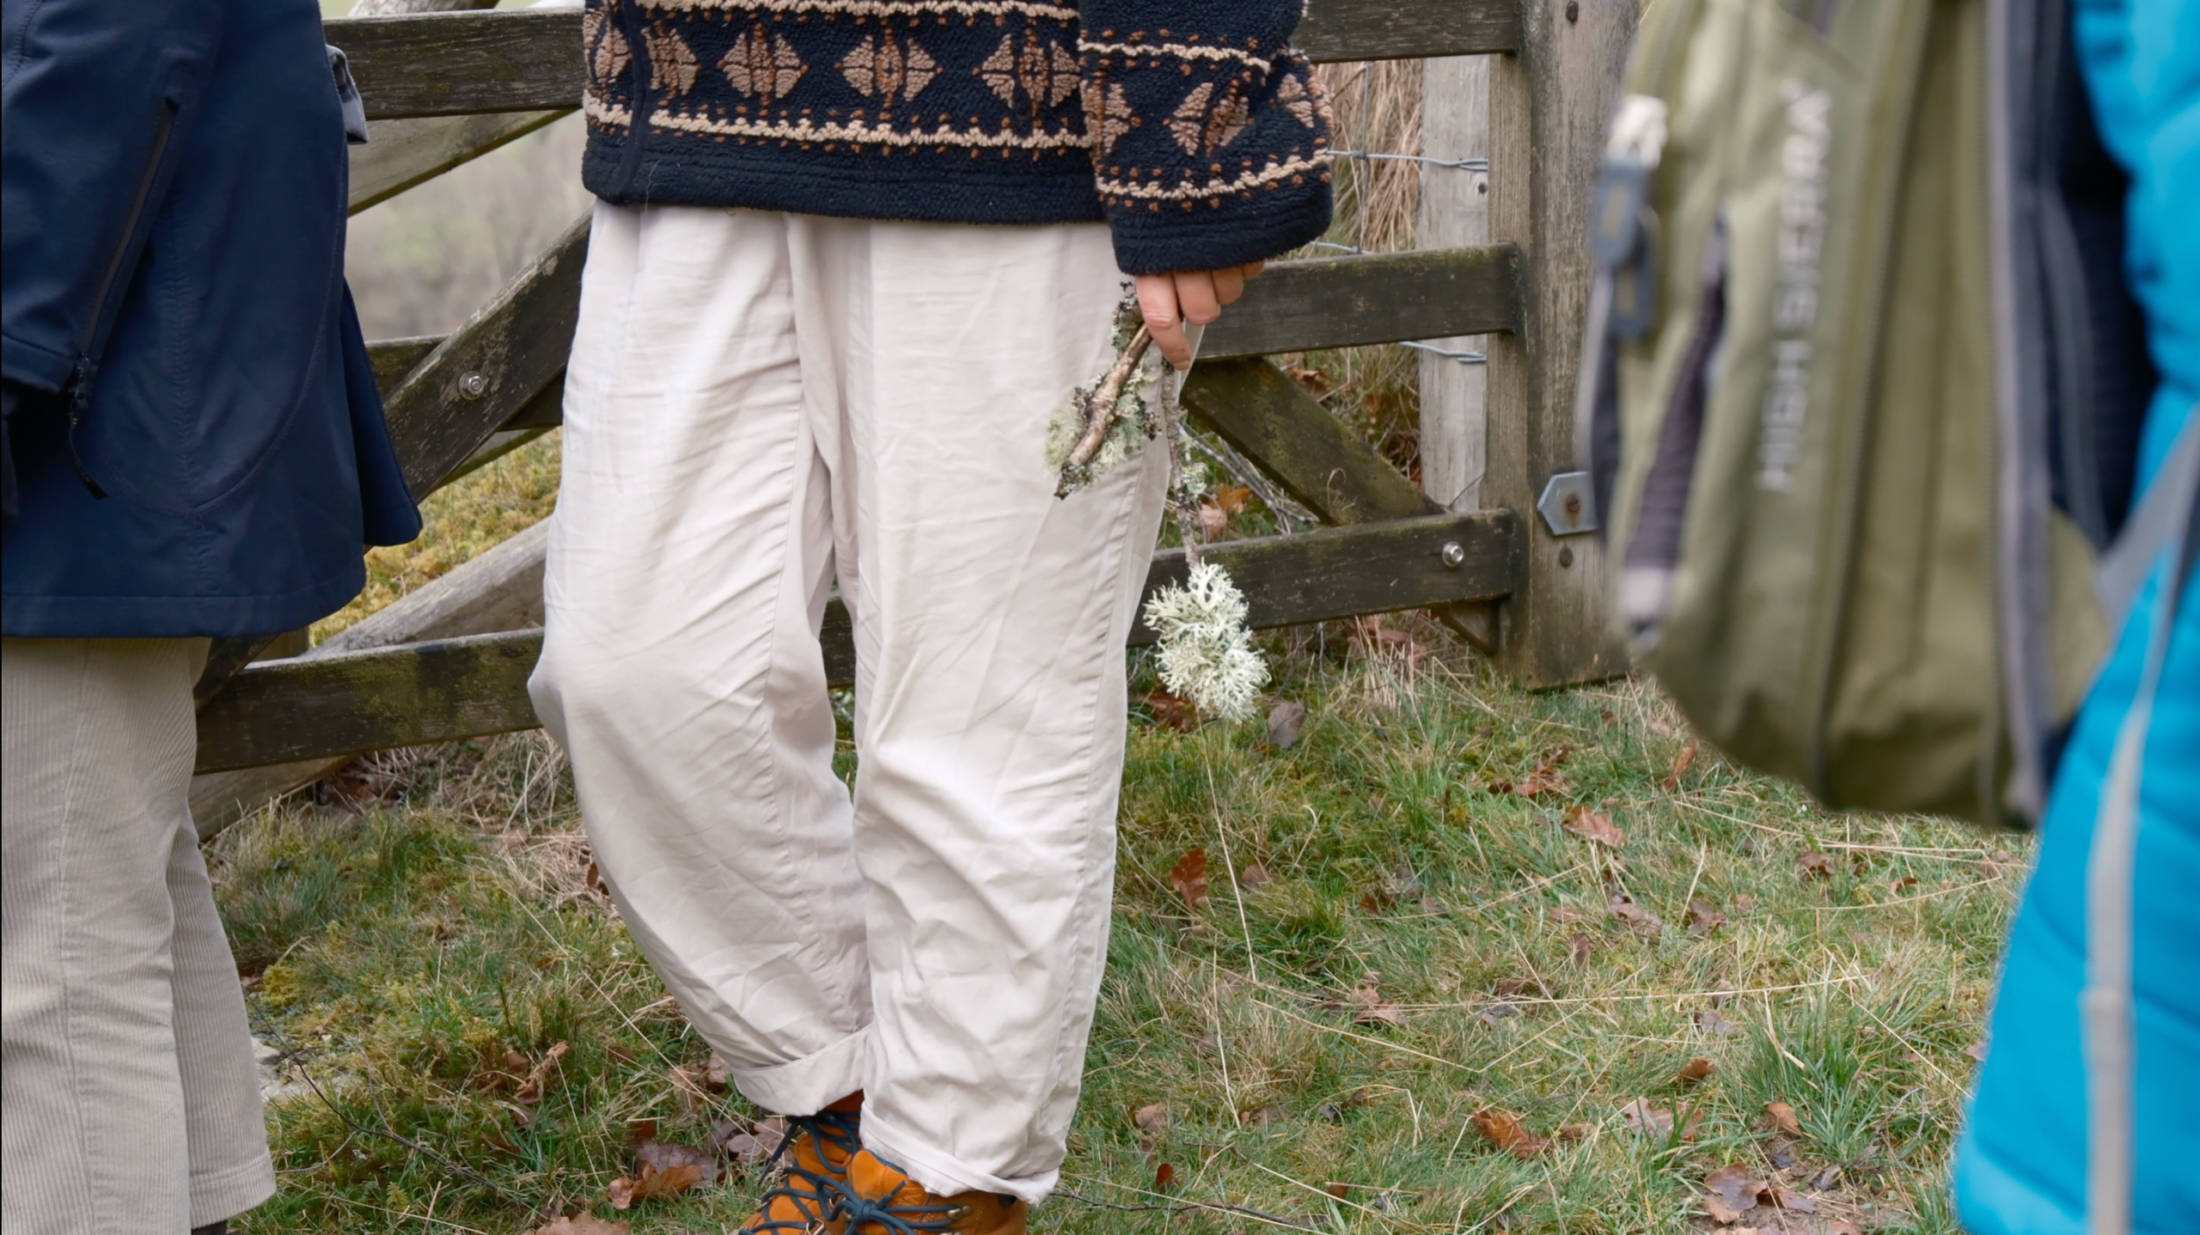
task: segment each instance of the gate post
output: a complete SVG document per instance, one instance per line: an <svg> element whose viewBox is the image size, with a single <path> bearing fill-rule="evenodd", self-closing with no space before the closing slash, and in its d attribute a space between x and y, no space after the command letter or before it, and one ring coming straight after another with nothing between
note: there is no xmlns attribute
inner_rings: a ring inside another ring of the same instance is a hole
<svg viewBox="0 0 2200 1235"><path fill-rule="evenodd" d="M1534 688L1598 679L1626 671L1628 657L1607 623L1602 545L1594 534L1554 536L1535 507L1549 477L1578 468L1572 421L1575 384L1590 278L1586 239L1592 188L1639 16L1638 0L1520 0L1521 51L1490 58L1490 238L1518 245L1521 318L1516 334L1489 336L1487 458L1481 503L1519 512L1527 539L1526 584L1503 605L1500 664L1514 680Z"/></svg>

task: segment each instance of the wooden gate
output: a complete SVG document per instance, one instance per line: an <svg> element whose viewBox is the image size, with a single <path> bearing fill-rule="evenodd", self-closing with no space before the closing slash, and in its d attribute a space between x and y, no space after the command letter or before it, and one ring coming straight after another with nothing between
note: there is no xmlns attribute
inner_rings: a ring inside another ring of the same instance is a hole
<svg viewBox="0 0 2200 1235"><path fill-rule="evenodd" d="M1605 630L1597 538L1535 508L1551 477L1574 469L1571 405L1588 277L1585 235L1590 187L1637 10L1636 0L1313 0L1298 41L1316 62L1495 54L1490 79L1490 245L1277 263L1210 329L1183 398L1190 411L1329 525L1319 530L1208 546L1246 593L1254 626L1270 627L1408 608L1431 608L1485 648L1514 679L1535 687L1608 676L1625 664ZM369 751L534 728L526 681L541 647L541 631L528 628L248 664L254 644L225 640L201 688L199 773L282 765L308 766ZM328 40L346 51L372 119L408 121L382 127L354 172L354 212L453 167L575 108L584 78L580 11L541 9L329 20ZM556 425L587 242L586 217L449 337L372 344L395 441L414 492L426 495L497 443ZM1457 513L1441 509L1262 355L1477 334L1489 334L1485 510ZM829 678L846 684L855 669L847 615L835 602L823 633ZM1180 550L1154 555L1148 592L1184 574Z"/></svg>

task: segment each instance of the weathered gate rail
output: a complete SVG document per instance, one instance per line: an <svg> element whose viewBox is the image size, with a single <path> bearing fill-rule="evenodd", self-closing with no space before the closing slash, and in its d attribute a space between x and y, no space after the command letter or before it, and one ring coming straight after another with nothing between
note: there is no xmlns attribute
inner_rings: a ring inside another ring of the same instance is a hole
<svg viewBox="0 0 2200 1235"><path fill-rule="evenodd" d="M1332 527L1208 547L1245 590L1255 626L1277 626L1399 609L1499 601L1497 626L1480 628L1504 669L1533 686L1600 676L1620 667L1603 629L1593 538L1558 535L1531 514L1537 489L1571 464L1570 402L1578 341L1587 197L1604 121L1637 7L1629 0L1314 0L1299 41L1317 61L1502 53L1492 75L1491 246L1278 263L1210 331L1184 395L1187 408ZM200 773L315 759L534 727L524 683L540 650L540 631L526 630L255 664L240 672L200 710ZM372 117L386 120L354 210L483 153L576 106L584 81L579 13L569 9L330 20L328 40L346 50ZM501 436L555 425L587 241L585 218L451 336L373 344L396 445L417 493L440 485ZM1489 511L1445 512L1260 355L1474 334L1490 335ZM835 602L823 632L829 678L843 684L854 676L847 615ZM1148 591L1183 575L1180 550L1155 554Z"/></svg>

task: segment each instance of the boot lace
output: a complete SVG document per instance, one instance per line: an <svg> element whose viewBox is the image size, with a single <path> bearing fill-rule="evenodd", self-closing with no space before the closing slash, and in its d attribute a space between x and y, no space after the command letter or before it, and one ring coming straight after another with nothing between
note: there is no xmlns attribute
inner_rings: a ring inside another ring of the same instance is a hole
<svg viewBox="0 0 2200 1235"><path fill-rule="evenodd" d="M776 1167L784 1170L777 1183L762 1195L759 1221L741 1230L740 1235L805 1235L831 1219L845 1204L850 1195L841 1172L836 1172L824 1147L836 1149L843 1164L860 1148L859 1117L855 1112L820 1111L816 1114L789 1118L787 1134L764 1164L767 1173ZM827 1169L820 1171L805 1167L790 1151L804 1133L821 1145L818 1157ZM800 1218L771 1218L778 1199L787 1199Z"/></svg>
<svg viewBox="0 0 2200 1235"><path fill-rule="evenodd" d="M838 1186L841 1190L840 1215L848 1220L847 1235L924 1235L951 1231L956 1220L963 1212L963 1207L942 1201L923 1203L891 1203L888 1198L870 1199L856 1194L843 1180ZM906 1178L908 1173L889 1160L879 1156L880 1161Z"/></svg>

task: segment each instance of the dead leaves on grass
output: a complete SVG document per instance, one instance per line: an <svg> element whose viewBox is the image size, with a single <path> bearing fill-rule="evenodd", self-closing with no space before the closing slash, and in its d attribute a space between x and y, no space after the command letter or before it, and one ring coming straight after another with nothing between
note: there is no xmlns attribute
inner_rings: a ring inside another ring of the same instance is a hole
<svg viewBox="0 0 2200 1235"><path fill-rule="evenodd" d="M1348 1010L1352 1012L1354 1024L1362 1025L1402 1025L1408 1022L1408 1016L1397 1003L1384 998L1380 991L1380 972L1367 971L1351 992L1342 999L1325 1000L1324 1006L1334 1010Z"/></svg>
<svg viewBox="0 0 2200 1235"><path fill-rule="evenodd" d="M1147 692L1140 700L1150 713L1155 723L1186 733L1194 732L1199 726L1196 710L1188 700L1164 690Z"/></svg>
<svg viewBox="0 0 2200 1235"><path fill-rule="evenodd" d="M787 1135L787 1125L784 1119L774 1116L754 1122L735 1118L720 1121L713 1127L712 1144L719 1153L746 1166L752 1167L768 1161L776 1154Z"/></svg>
<svg viewBox="0 0 2200 1235"><path fill-rule="evenodd" d="M1648 1098L1638 1098L1619 1108L1622 1119L1639 1134L1660 1137L1671 1137L1675 1128L1675 1117L1673 1111L1654 1106ZM1696 1138L1702 1115L1701 1109L1692 1109L1680 1129L1680 1140L1691 1141Z"/></svg>
<svg viewBox="0 0 2200 1235"><path fill-rule="evenodd" d="M1740 1164L1729 1164L1710 1172L1703 1181L1709 1193L1702 1199L1705 1212L1719 1226L1733 1228L1731 1235L1744 1235L1759 1229L1734 1226L1760 1205L1785 1213L1816 1214L1820 1208L1818 1199L1775 1181L1760 1178ZM1855 1224L1843 1220L1822 1228L1827 1235L1859 1231ZM1829 1172L1821 1175L1822 1186L1831 1187L1834 1180Z"/></svg>
<svg viewBox="0 0 2200 1235"><path fill-rule="evenodd" d="M1559 745L1546 751L1531 772L1517 780L1491 779L1486 783L1490 792L1502 794L1509 793L1533 799L1545 795L1561 793L1572 787L1569 779L1558 770L1570 753L1568 748Z"/></svg>
<svg viewBox="0 0 2200 1235"><path fill-rule="evenodd" d="M1523 1161L1544 1150L1548 1142L1527 1131L1516 1115L1502 1108L1490 1107L1476 1112L1469 1118L1472 1124L1493 1147L1512 1153Z"/></svg>
<svg viewBox="0 0 2200 1235"><path fill-rule="evenodd" d="M1699 752L1699 744L1691 741L1677 755L1668 774L1660 783L1660 788L1669 793L1675 791L1681 783L1683 777L1691 767Z"/></svg>
<svg viewBox="0 0 2200 1235"><path fill-rule="evenodd" d="M1626 840L1624 832L1614 824L1609 815L1586 806L1577 805L1569 810L1560 825L1563 829L1602 845L1615 849L1624 847Z"/></svg>
<svg viewBox="0 0 2200 1235"><path fill-rule="evenodd" d="M629 1221L606 1221L584 1211L577 1214L559 1217L530 1231L526 1235L628 1235L631 1229Z"/></svg>
<svg viewBox="0 0 2200 1235"><path fill-rule="evenodd" d="M1207 856L1203 848L1196 847L1183 854L1169 872L1169 882L1188 909L1196 913L1208 899Z"/></svg>
<svg viewBox="0 0 2200 1235"><path fill-rule="evenodd" d="M714 1183L717 1178L717 1162L713 1153L680 1143L645 1139L636 1144L634 1151L636 1169L633 1176L621 1176L610 1183L606 1198L614 1209L624 1211L640 1201L675 1195L694 1187Z"/></svg>
<svg viewBox="0 0 2200 1235"><path fill-rule="evenodd" d="M1790 1104L1784 1101L1774 1101L1766 1104L1765 1110L1767 1115L1778 1130L1788 1136L1800 1138L1803 1134L1796 1111Z"/></svg>
<svg viewBox="0 0 2200 1235"><path fill-rule="evenodd" d="M1609 912L1632 929L1648 938L1654 939L1663 931L1663 921L1655 914L1635 901L1633 897L1624 892L1614 892L1608 904Z"/></svg>

